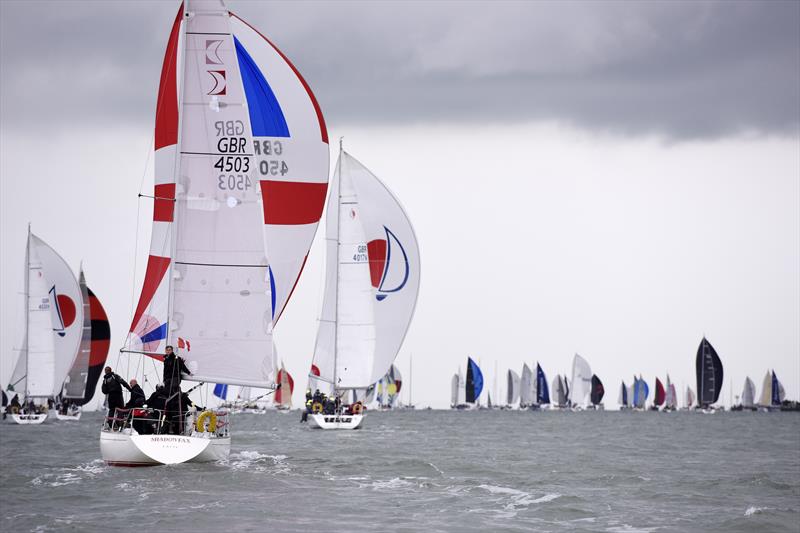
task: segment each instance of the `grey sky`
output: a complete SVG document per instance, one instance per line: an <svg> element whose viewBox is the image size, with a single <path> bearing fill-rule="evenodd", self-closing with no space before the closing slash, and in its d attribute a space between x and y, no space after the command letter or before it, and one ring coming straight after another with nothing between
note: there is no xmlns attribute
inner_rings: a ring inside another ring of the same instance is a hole
<svg viewBox="0 0 800 533"><path fill-rule="evenodd" d="M722 136L739 133L796 134L800 125L800 3L796 2L372 2L240 2L228 6L266 33L294 60L314 89L330 122L338 124L358 123L385 124L448 122L476 123L548 120L564 122L579 127L633 135L652 133L675 139ZM56 127L78 121L104 123L112 115L118 120L152 122L155 92L150 80L157 76L176 2L3 2L2 7L2 113L5 126Z"/></svg>
<svg viewBox="0 0 800 533"><path fill-rule="evenodd" d="M414 354L414 399L422 405L447 406L451 376L470 354L481 361L490 386L496 360L500 373L539 360L549 377L568 371L574 351L583 354L604 382L612 405L620 380L641 372L649 382L668 373L680 385L693 384L694 354L702 335L707 335L725 363L724 400L740 392L745 375L759 382L768 367L776 370L794 399L800 388L800 2L479 3L441 2L372 3L260 2L228 0L228 6L272 39L297 65L321 102L332 140L344 134L346 148L392 188L408 212L420 241L423 267L419 304L398 361L404 374ZM11 374L21 321L21 291L27 222L75 268L84 260L90 285L106 306L112 327L112 365L131 319L131 292L138 294L148 247L152 204L135 196L152 188L152 132L156 93L166 39L179 2L0 2L0 314L0 383ZM322 232L318 232L305 272L275 334L280 354L301 387L311 359L322 287ZM126 377L138 363L119 362ZM139 216L139 243L133 243Z"/></svg>

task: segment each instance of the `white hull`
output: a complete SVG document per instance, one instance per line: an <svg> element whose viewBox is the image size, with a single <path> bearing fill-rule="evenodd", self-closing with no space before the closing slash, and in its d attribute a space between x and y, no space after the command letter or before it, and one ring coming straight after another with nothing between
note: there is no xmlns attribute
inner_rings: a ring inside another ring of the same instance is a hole
<svg viewBox="0 0 800 533"><path fill-rule="evenodd" d="M322 429L334 429L351 430L358 429L361 425L365 416L364 414L343 415L309 414L308 420L312 427L316 427Z"/></svg>
<svg viewBox="0 0 800 533"><path fill-rule="evenodd" d="M188 462L212 462L227 459L230 452L231 438L211 436L207 433L194 433L190 436L176 435L139 435L131 429L126 429L120 432L103 430L100 435L100 447L103 460L108 464L114 466L150 466Z"/></svg>
<svg viewBox="0 0 800 533"><path fill-rule="evenodd" d="M80 420L82 413L81 411L76 412L78 413L72 414L64 414L56 413L56 416L57 420L70 421L76 421Z"/></svg>
<svg viewBox="0 0 800 533"><path fill-rule="evenodd" d="M47 419L48 415L46 414L12 414L11 416L13 421L18 424L25 425L36 425L41 424Z"/></svg>

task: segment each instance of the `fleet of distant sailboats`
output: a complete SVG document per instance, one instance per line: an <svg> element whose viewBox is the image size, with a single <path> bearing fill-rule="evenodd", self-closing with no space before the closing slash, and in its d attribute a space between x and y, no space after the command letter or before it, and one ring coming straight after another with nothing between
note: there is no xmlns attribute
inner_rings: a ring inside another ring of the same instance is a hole
<svg viewBox="0 0 800 533"><path fill-rule="evenodd" d="M536 363L536 377L527 363L523 363L521 374L509 368L506 375L506 404L496 407L504 409L541 410L604 410L605 387L599 377L593 373L586 359L576 353L573 358L571 377L569 381L560 374L555 376L552 383L553 398L552 403L545 375L540 364ZM696 360L697 396L691 387L687 387L683 410L694 409L709 413L722 409L718 402L723 382L723 365L716 351L707 339L703 338L697 350ZM650 387L641 375L634 375L630 387L622 380L617 399L620 410L642 411L646 410L669 412L679 410L679 401L676 386L667 373L665 383L659 377L655 377L653 398L649 406ZM764 376L761 397L755 402L755 387L750 377L746 378L740 403L731 406L731 410L762 410L767 411L796 409L796 405L785 405L785 391L773 370ZM465 394L469 387L469 376L465 379L461 370L451 378L451 409L469 409L479 407L480 388L470 401ZM480 369L470 357L467 363L473 374L480 374Z"/></svg>

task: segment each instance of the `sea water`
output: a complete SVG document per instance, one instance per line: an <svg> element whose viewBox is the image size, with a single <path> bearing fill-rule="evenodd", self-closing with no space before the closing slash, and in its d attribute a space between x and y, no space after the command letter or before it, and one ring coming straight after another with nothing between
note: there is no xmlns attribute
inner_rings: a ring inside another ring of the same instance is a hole
<svg viewBox="0 0 800 533"><path fill-rule="evenodd" d="M134 468L108 467L100 459L99 441L100 413L85 413L79 422L47 421L43 426L19 426L6 422L0 428L0 531L14 531L424 531L800 531L800 413L724 413L449 411L370 412L358 431L321 431L300 423L300 412L234 415L231 457L220 463Z"/></svg>

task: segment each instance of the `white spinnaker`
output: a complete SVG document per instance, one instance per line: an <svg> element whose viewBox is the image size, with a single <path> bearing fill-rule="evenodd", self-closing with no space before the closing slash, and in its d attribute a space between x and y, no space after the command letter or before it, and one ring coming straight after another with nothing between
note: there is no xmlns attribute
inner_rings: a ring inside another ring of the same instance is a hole
<svg viewBox="0 0 800 533"><path fill-rule="evenodd" d="M755 386L752 380L748 377L746 377L742 394L741 402L743 407L753 407L755 399Z"/></svg>
<svg viewBox="0 0 800 533"><path fill-rule="evenodd" d="M313 363L319 368L322 380L334 381L337 388L364 388L376 382L388 371L400 348L412 317L419 287L419 249L411 224L399 203L382 182L355 159L341 151L327 204L326 219L326 284Z"/></svg>
<svg viewBox="0 0 800 533"><path fill-rule="evenodd" d="M516 403L519 399L520 395L520 386L521 380L519 375L513 370L509 369L508 372L507 395L507 404L512 405Z"/></svg>
<svg viewBox="0 0 800 533"><path fill-rule="evenodd" d="M771 372L767 371L763 380L762 385L762 390L761 395L759 401L759 405L766 406L770 406L772 401L772 379Z"/></svg>
<svg viewBox="0 0 800 533"><path fill-rule="evenodd" d="M267 263L262 232L263 212L260 201L260 190L243 170L254 165L247 107L227 11L218 0L198 0L187 4L188 17L185 22L180 136L173 241L169 342L175 346L179 337L191 342L191 350L182 353L192 373L193 380L271 388L274 382L271 329L272 313ZM220 173L219 160L226 166L227 160L240 161L242 172ZM218 41L214 46L213 65L209 64L208 42ZM225 72L224 77L212 76L212 72ZM232 131L225 124L234 124Z"/></svg>
<svg viewBox="0 0 800 533"><path fill-rule="evenodd" d="M285 206L267 202L264 211L264 232L273 280L275 301L274 316L276 321L284 309L302 269L317 228L325 197L329 171L329 149L324 121L312 93L298 73L278 49L245 22L232 15L230 25L235 37L264 77L280 108L278 112L285 121L288 132L265 131L256 125L252 129L253 141L258 148L254 154L254 176L258 176L263 192L306 206L313 205L306 217L296 215L285 217L275 211L285 211Z"/></svg>
<svg viewBox="0 0 800 533"><path fill-rule="evenodd" d="M591 384L591 378L592 374L590 366L586 360L576 353L573 360L571 385L570 390L570 395L573 405L587 406L590 402Z"/></svg>
<svg viewBox="0 0 800 533"><path fill-rule="evenodd" d="M27 357L25 368L25 397L51 397L55 388L60 386L62 382L56 380L56 356L52 317L52 304L50 296L51 283L39 255L42 249L43 241L29 233L27 271L27 326L25 348L19 358Z"/></svg>
<svg viewBox="0 0 800 533"><path fill-rule="evenodd" d="M81 292L83 315L83 320L81 338L77 354L68 374L63 393L64 397L68 398L81 399L85 397L86 385L88 375L91 346L91 322L90 305L88 291L83 270L81 269L79 275L79 284Z"/></svg>
<svg viewBox="0 0 800 533"><path fill-rule="evenodd" d="M522 405L529 406L535 401L534 386L534 381L533 374L529 366L525 363L523 367L519 383L520 389L520 402Z"/></svg>
<svg viewBox="0 0 800 533"><path fill-rule="evenodd" d="M62 386L77 355L80 347L84 322L84 308L80 286L69 266L59 254L42 240L31 233L31 245L36 251L47 281L50 303L53 343L55 352L54 365L54 383L50 395L55 396L61 394Z"/></svg>

